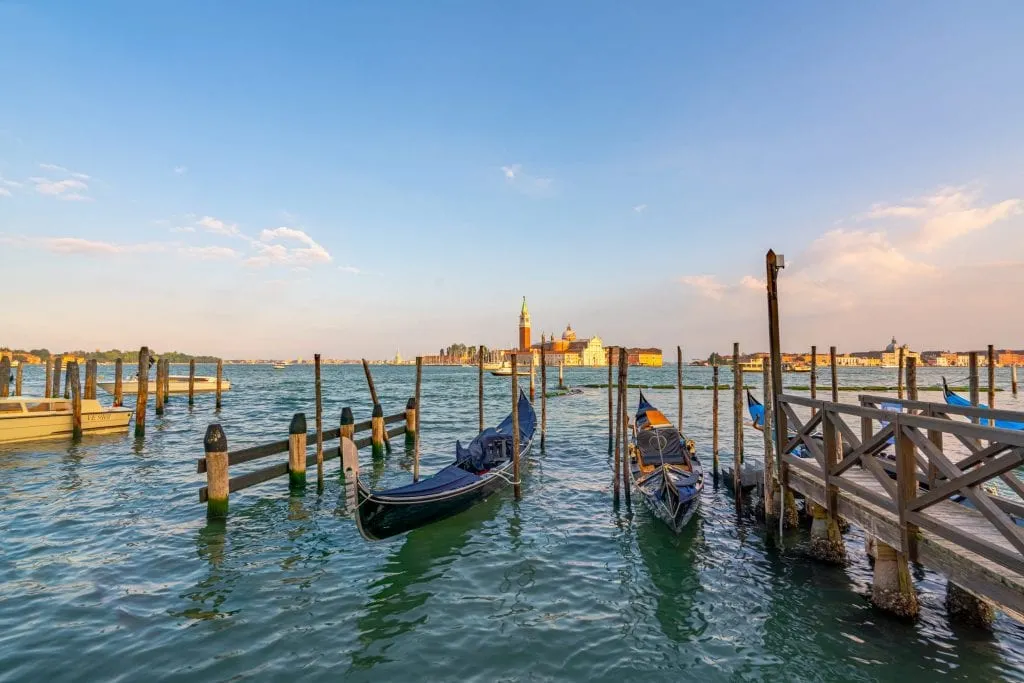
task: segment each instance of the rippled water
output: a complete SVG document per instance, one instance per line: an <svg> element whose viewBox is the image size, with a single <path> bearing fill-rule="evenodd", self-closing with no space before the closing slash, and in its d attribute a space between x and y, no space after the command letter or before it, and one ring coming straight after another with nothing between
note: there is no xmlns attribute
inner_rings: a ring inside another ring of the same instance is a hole
<svg viewBox="0 0 1024 683"><path fill-rule="evenodd" d="M0 588L0 681L285 679L324 680L748 680L1024 680L1024 629L1001 615L992 634L952 627L944 615L942 577L919 568L914 571L924 607L915 625L892 620L868 607L870 572L856 528L846 538L851 564L845 569L821 566L802 556L806 530L789 533L783 553L769 547L758 525L740 518L724 492L707 489L699 519L678 537L640 508L612 507L605 390L549 400L547 449L532 451L520 504L506 491L467 513L384 543L364 543L347 513L337 460L329 462L323 494L289 495L285 477L233 495L227 523L208 523L196 492L205 480L194 472L207 423L221 421L233 448L284 438L292 412L305 409L312 425L312 367L227 367L233 388L216 416L212 396L201 396L191 412L182 397L172 397L165 417L149 416L147 438L92 437L75 446L62 443L0 448ZM432 472L450 460L454 438L471 439L476 429L476 374L473 368L424 368L422 423L423 472ZM337 366L324 369L325 426L335 426L342 405L352 405L358 420L369 416L369 399L360 367ZM413 391L413 368L375 368L375 377L387 414L399 411ZM686 392L686 431L706 454L710 450L710 391ZM399 443L383 465L372 467L364 453L364 472L382 484L409 480L410 459ZM511 401L508 379L487 377L488 424L505 414ZM840 380L861 384L894 383L895 370L843 370ZM658 370L631 369L630 381L665 385L674 381L674 366ZM731 403L727 393L722 396L722 448L731 449ZM605 381L603 370L566 370L571 385ZM675 391L649 390L647 396L674 416ZM686 368L686 383L710 383L709 370ZM26 394L43 384L38 368L27 368ZM759 454L760 434L749 431L748 453ZM920 384L937 381L939 370L921 369ZM1007 392L999 394L999 407L1021 407ZM286 459L284 455L254 463L258 467Z"/></svg>

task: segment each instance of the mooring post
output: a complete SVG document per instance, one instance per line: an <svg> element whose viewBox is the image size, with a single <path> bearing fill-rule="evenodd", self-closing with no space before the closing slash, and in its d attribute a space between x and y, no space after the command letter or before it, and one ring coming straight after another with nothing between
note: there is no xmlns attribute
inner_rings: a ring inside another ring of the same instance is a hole
<svg viewBox="0 0 1024 683"><path fill-rule="evenodd" d="M9 357L5 356L0 359L0 398L7 398L9 395L11 376L11 361Z"/></svg>
<svg viewBox="0 0 1024 683"><path fill-rule="evenodd" d="M114 379L114 394L113 405L120 408L123 404L123 359L119 357L115 360Z"/></svg>
<svg viewBox="0 0 1024 683"><path fill-rule="evenodd" d="M777 397L784 393L782 372L779 311L778 306L778 271L784 267L784 259L770 249L766 254L766 282L769 328L770 354L772 373L772 386L776 396L774 421L775 427L774 433L775 451L779 469L780 495L783 502L783 515L785 523L789 526L795 526L798 520L794 495L789 487L789 467L784 458L784 451L788 436L788 427L787 418Z"/></svg>
<svg viewBox="0 0 1024 683"><path fill-rule="evenodd" d="M191 358L189 364L188 396L188 406L194 406L194 395L195 373L195 359Z"/></svg>
<svg viewBox="0 0 1024 683"><path fill-rule="evenodd" d="M743 413L742 402L743 383L739 352L739 343L733 343L733 416L734 437L733 448L733 481L735 498L737 505L742 505L742 479L743 449Z"/></svg>
<svg viewBox="0 0 1024 683"><path fill-rule="evenodd" d="M135 437L143 437L145 433L146 410L148 401L148 392L149 382L148 378L149 368L149 351L148 347L144 346L140 349L138 357L136 402Z"/></svg>
<svg viewBox="0 0 1024 683"><path fill-rule="evenodd" d="M683 379L683 356L681 346L677 345L677 388L678 410L678 430L682 435L684 422L684 402Z"/></svg>
<svg viewBox="0 0 1024 683"><path fill-rule="evenodd" d="M161 389L162 389L164 396L164 401L165 405L169 403L170 393L170 374L171 370L170 365L170 359L164 359L163 384Z"/></svg>
<svg viewBox="0 0 1024 683"><path fill-rule="evenodd" d="M371 395L371 399L374 406L374 412L380 404L368 362L363 358L362 363L369 390ZM383 444L389 454L391 451L391 445L386 433L383 429L383 421L381 424ZM379 455L375 450L373 454L375 458ZM383 412L381 407L381 416L383 416Z"/></svg>
<svg viewBox="0 0 1024 683"><path fill-rule="evenodd" d="M519 412L518 361L517 353L513 352L511 356L512 379L511 383L512 389L513 446L513 486L514 496L516 500L521 500L522 494L521 490L520 469L520 435Z"/></svg>
<svg viewBox="0 0 1024 683"><path fill-rule="evenodd" d="M978 353L973 351L969 353L969 396L971 405L975 407L979 405L979 382L978 359ZM978 423L979 419L975 417L971 417L971 422Z"/></svg>
<svg viewBox="0 0 1024 683"><path fill-rule="evenodd" d="M564 353L559 362L559 387L558 385L559 390L565 390L566 386L564 382Z"/></svg>
<svg viewBox="0 0 1024 683"><path fill-rule="evenodd" d="M631 504L631 487L629 479L630 467L629 438L629 432L630 426L628 404L628 354L621 354L622 372L621 390L622 394L622 423L623 427L622 436L622 467L621 474L625 500L627 505Z"/></svg>
<svg viewBox="0 0 1024 683"><path fill-rule="evenodd" d="M811 368L809 380L810 392L810 399L816 399L817 389L817 350L816 345L811 345ZM812 416L817 412L817 408L812 408L811 412Z"/></svg>
<svg viewBox="0 0 1024 683"><path fill-rule="evenodd" d="M358 474L359 469L358 456L358 451L354 447L354 417L350 407L344 407L341 412L339 428L339 455L341 462L341 467L340 471L341 475L347 478L350 471ZM352 444L352 448L346 449L346 443Z"/></svg>
<svg viewBox="0 0 1024 683"><path fill-rule="evenodd" d="M65 377L64 396L65 400L70 398L70 384L69 386L70 378L70 366L68 366L65 371Z"/></svg>
<svg viewBox="0 0 1024 683"><path fill-rule="evenodd" d="M82 435L82 389L79 374L79 369L77 361L68 362L67 368L68 376L68 385L70 389L71 395L73 419L73 428L72 432L74 440L79 440Z"/></svg>
<svg viewBox="0 0 1024 683"><path fill-rule="evenodd" d="M608 443L609 453L613 451L614 437L613 396L613 376L612 349L610 346L607 350L608 380L608 432Z"/></svg>
<svg viewBox="0 0 1024 683"><path fill-rule="evenodd" d="M826 507L819 505L808 498L812 520L810 554L817 559L833 564L845 565L845 548L838 522L838 488L830 471L841 459L841 445L838 439L838 431L829 412L824 409L822 423L825 458L824 474Z"/></svg>
<svg viewBox="0 0 1024 683"><path fill-rule="evenodd" d="M478 403L479 433L484 432L484 356L483 345L480 345L478 355ZM417 361L419 365L420 359L418 357Z"/></svg>
<svg viewBox="0 0 1024 683"><path fill-rule="evenodd" d="M540 353L541 373L541 429L540 448L542 453L545 447L546 435L546 401L547 397L546 382L546 371L547 363L542 334L542 341Z"/></svg>
<svg viewBox="0 0 1024 683"><path fill-rule="evenodd" d="M289 426L289 486L293 489L300 489L305 487L306 479L307 422L304 413L299 412L294 414Z"/></svg>
<svg viewBox="0 0 1024 683"><path fill-rule="evenodd" d="M24 362L20 362L16 369L15 374L15 388L14 393L17 397L22 395L23 374Z"/></svg>
<svg viewBox="0 0 1024 683"><path fill-rule="evenodd" d="M622 366L623 354L620 349L617 360L618 364L617 373L617 401L615 415L614 461L613 488L613 494L614 502L617 503L620 497L621 477L621 448L622 442L621 435L624 430L624 426L622 422L623 410L623 370Z"/></svg>
<svg viewBox="0 0 1024 683"><path fill-rule="evenodd" d="M719 473L719 366L715 364L712 370L713 387L712 418L713 425L712 434L713 466L713 476L716 486Z"/></svg>
<svg viewBox="0 0 1024 683"><path fill-rule="evenodd" d="M918 401L918 392L916 372L917 372L917 359L911 356L906 359L905 378L906 378L907 398L912 401Z"/></svg>
<svg viewBox="0 0 1024 683"><path fill-rule="evenodd" d="M53 382L50 391L50 396L57 399L60 395L61 374L62 370L63 355L58 354L54 360L53 373Z"/></svg>
<svg viewBox="0 0 1024 683"><path fill-rule="evenodd" d="M837 351L836 346L830 346L830 356L831 388L832 402L837 403L839 402L839 389L837 375Z"/></svg>
<svg viewBox="0 0 1024 683"><path fill-rule="evenodd" d="M988 388L988 405L989 409L995 409L995 377L996 359L994 345L989 344L987 348L987 360L988 366L987 370Z"/></svg>
<svg viewBox="0 0 1024 683"><path fill-rule="evenodd" d="M1011 385L1012 394L1015 398L1018 392L1017 371L1017 365L1011 365Z"/></svg>
<svg viewBox="0 0 1024 683"><path fill-rule="evenodd" d="M530 355L529 395L532 404L535 400L535 367L534 356L531 350Z"/></svg>
<svg viewBox="0 0 1024 683"><path fill-rule="evenodd" d="M377 403L373 405L371 420L371 453L374 458L382 458L385 453L385 431L383 410L381 404Z"/></svg>
<svg viewBox="0 0 1024 683"><path fill-rule="evenodd" d="M220 424L210 424L207 429L204 438L204 447L206 463L207 487L207 518L222 518L227 516L229 504L229 459L226 435Z"/></svg>
<svg viewBox="0 0 1024 683"><path fill-rule="evenodd" d="M47 357L45 371L45 381L42 394L43 397L48 397L52 395L51 391L53 370L53 359Z"/></svg>
<svg viewBox="0 0 1024 683"><path fill-rule="evenodd" d="M774 474L771 429L771 420L773 401L771 386L770 364L762 364L763 401L764 413L761 428L762 426L764 448L763 495L765 518L769 528L773 527L771 521L776 518Z"/></svg>
<svg viewBox="0 0 1024 683"><path fill-rule="evenodd" d="M414 482L419 479L420 433L420 412L422 368L422 356L416 356L416 369L415 392L413 400L413 413L411 423L414 437L412 442L414 453L413 472ZM407 406L407 430L410 425L410 418Z"/></svg>
<svg viewBox="0 0 1024 683"><path fill-rule="evenodd" d="M155 413L158 417L164 414L164 403L165 399L164 388L164 381L163 376L165 367L162 359L158 359L156 365L155 392Z"/></svg>
<svg viewBox="0 0 1024 683"><path fill-rule="evenodd" d="M407 402L404 414L405 420L405 444L406 448L411 449L414 447L416 436L417 402L415 397L410 397ZM415 462L414 463L414 482L418 477L416 471Z"/></svg>
<svg viewBox="0 0 1024 683"><path fill-rule="evenodd" d="M219 358L217 359L216 374L216 387L215 410L219 411L222 406L222 388L223 366L223 360Z"/></svg>
<svg viewBox="0 0 1024 683"><path fill-rule="evenodd" d="M323 447L323 416L322 393L321 370L321 355L315 352L314 357L315 385L316 456L318 489L323 486L323 462L324 458Z"/></svg>
<svg viewBox="0 0 1024 683"><path fill-rule="evenodd" d="M898 349L898 362L897 385L897 392L899 400L904 398L904 384L903 379L905 362L903 346Z"/></svg>
<svg viewBox="0 0 1024 683"><path fill-rule="evenodd" d="M97 380L97 359L91 359L86 361L85 377L84 398L88 400L95 400L97 388L96 384Z"/></svg>

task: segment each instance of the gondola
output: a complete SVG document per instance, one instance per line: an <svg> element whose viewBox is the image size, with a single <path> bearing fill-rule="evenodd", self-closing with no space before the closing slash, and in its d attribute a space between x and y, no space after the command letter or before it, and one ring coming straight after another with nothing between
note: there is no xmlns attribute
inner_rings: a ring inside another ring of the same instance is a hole
<svg viewBox="0 0 1024 683"><path fill-rule="evenodd" d="M512 417L510 413L496 428L486 429L464 447L457 441L455 461L432 476L408 485L381 491L373 491L357 476L357 526L362 536L369 540L381 540L450 517L471 507L512 482L513 466L513 446ZM536 413L524 392L520 391L518 402L520 437L520 458L529 451L536 428Z"/></svg>
<svg viewBox="0 0 1024 683"><path fill-rule="evenodd" d="M692 518L699 504L704 485L704 473L692 441L686 440L664 415L650 404L641 392L632 430L632 439L629 456L629 469L632 482L651 511L678 534Z"/></svg>
<svg viewBox="0 0 1024 683"><path fill-rule="evenodd" d="M944 376L942 379L944 399L947 405L959 407L973 407L969 400L962 397L950 389ZM994 426L998 428L1017 430L1024 430L1024 423L995 419ZM982 409L988 409L988 405L979 403L976 407ZM983 425L989 425L992 421L983 419L979 422Z"/></svg>

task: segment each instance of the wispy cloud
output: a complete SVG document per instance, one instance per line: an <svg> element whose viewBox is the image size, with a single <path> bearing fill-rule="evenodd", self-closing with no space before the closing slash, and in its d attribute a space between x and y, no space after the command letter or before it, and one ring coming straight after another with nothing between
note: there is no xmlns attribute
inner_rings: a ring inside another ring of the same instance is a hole
<svg viewBox="0 0 1024 683"><path fill-rule="evenodd" d="M513 164L500 166L507 185L524 194L535 196L543 196L550 195L554 189L554 182L551 178L532 175L524 171L521 164Z"/></svg>
<svg viewBox="0 0 1024 683"><path fill-rule="evenodd" d="M177 226L170 228L170 232L181 233L196 233L196 228L192 226Z"/></svg>
<svg viewBox="0 0 1024 683"><path fill-rule="evenodd" d="M87 182L91 179L90 175L69 170L65 167L50 163L39 163L38 167L49 172L51 177L32 176L28 179L33 185L37 193L64 201L94 201L86 193L90 187Z"/></svg>
<svg viewBox="0 0 1024 683"><path fill-rule="evenodd" d="M178 165L173 168L173 174L180 176L186 174L188 170L187 166L182 165Z"/></svg>
<svg viewBox="0 0 1024 683"><path fill-rule="evenodd" d="M703 274L701 275L687 275L679 277L679 282L693 288L702 295L706 297L717 301L722 299L728 288L725 284L721 283L714 275Z"/></svg>
<svg viewBox="0 0 1024 683"><path fill-rule="evenodd" d="M637 213L642 214L647 208L647 204L639 204L634 206L633 205L632 210Z"/></svg>
<svg viewBox="0 0 1024 683"><path fill-rule="evenodd" d="M240 252L227 247L217 246L206 246L204 247L186 247L181 250L182 253L204 260L222 260L235 259L241 256Z"/></svg>
<svg viewBox="0 0 1024 683"><path fill-rule="evenodd" d="M113 255L144 252L164 251L165 245L157 243L123 244L72 237L58 237L56 238L43 238L39 241L43 248L54 253L65 254Z"/></svg>
<svg viewBox="0 0 1024 683"><path fill-rule="evenodd" d="M198 226L208 232L228 236L239 236L240 232L237 224L229 223L219 219L209 216L204 216L197 221Z"/></svg>
<svg viewBox="0 0 1024 683"><path fill-rule="evenodd" d="M364 272L359 268L351 266L339 266L337 270L348 273L358 275Z"/></svg>
<svg viewBox="0 0 1024 683"><path fill-rule="evenodd" d="M256 254L245 261L250 265L260 267L274 264L296 266L304 266L330 262L332 258L325 248L320 245L302 230L283 226L273 229L264 229L260 234L259 240L251 242ZM295 247L280 242L295 242L303 246Z"/></svg>
<svg viewBox="0 0 1024 683"><path fill-rule="evenodd" d="M10 197L12 196L11 192L7 188L1 187L0 188L0 197Z"/></svg>

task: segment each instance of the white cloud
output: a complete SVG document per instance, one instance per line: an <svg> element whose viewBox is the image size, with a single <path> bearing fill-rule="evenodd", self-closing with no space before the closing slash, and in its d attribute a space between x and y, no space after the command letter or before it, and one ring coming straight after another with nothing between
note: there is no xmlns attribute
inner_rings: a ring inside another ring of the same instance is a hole
<svg viewBox="0 0 1024 683"><path fill-rule="evenodd" d="M62 173L69 173L68 169L62 166L54 164L46 163L39 163L38 167L45 170L54 171Z"/></svg>
<svg viewBox="0 0 1024 683"><path fill-rule="evenodd" d="M527 173L523 170L521 164L502 165L501 168L506 184L525 194L536 196L543 196L550 195L554 188L554 182L552 178L534 176Z"/></svg>
<svg viewBox="0 0 1024 683"><path fill-rule="evenodd" d="M713 275L687 275L679 278L680 282L697 290L701 295L714 300L721 300L727 289L726 285L722 283Z"/></svg>
<svg viewBox="0 0 1024 683"><path fill-rule="evenodd" d="M647 208L647 204L639 204L634 206L633 207L633 211L639 214L644 212Z"/></svg>
<svg viewBox="0 0 1024 683"><path fill-rule="evenodd" d="M351 266L339 266L337 269L344 272L359 275L357 274L362 274L363 271L359 268Z"/></svg>
<svg viewBox="0 0 1024 683"><path fill-rule="evenodd" d="M911 276L929 275L937 272L935 266L911 259L890 242L888 235L881 231L870 231L834 229L817 238L808 248L803 257L809 265L808 269L836 275L844 275L850 279L860 278L871 279L900 279Z"/></svg>
<svg viewBox="0 0 1024 683"><path fill-rule="evenodd" d="M197 221L198 226L202 227L207 232L229 236L238 236L240 233L237 224L230 224L216 218L209 216L204 216Z"/></svg>
<svg viewBox="0 0 1024 683"><path fill-rule="evenodd" d="M6 179L0 176L0 185L12 188L21 188L25 185L20 182Z"/></svg>
<svg viewBox="0 0 1024 683"><path fill-rule="evenodd" d="M218 246L207 246L203 247L189 247L182 249L183 253L196 257L203 260L215 260L234 259L240 256L239 252L231 248Z"/></svg>
<svg viewBox="0 0 1024 683"><path fill-rule="evenodd" d="M36 177L31 177L29 180L35 184L35 190L41 194L56 196L62 195L70 190L84 190L89 187L84 181L77 179L51 180L46 178ZM71 192L68 194L75 194L75 192Z"/></svg>
<svg viewBox="0 0 1024 683"><path fill-rule="evenodd" d="M171 232L180 233L195 233L196 229L191 226L178 226L170 228Z"/></svg>
<svg viewBox="0 0 1024 683"><path fill-rule="evenodd" d="M180 176L186 174L188 170L187 166L181 165L173 167L173 173Z"/></svg>
<svg viewBox="0 0 1024 683"><path fill-rule="evenodd" d="M115 255L131 253L163 251L164 245L155 243L121 244L70 237L61 237L57 238L44 238L40 240L41 245L50 252L65 254Z"/></svg>
<svg viewBox="0 0 1024 683"><path fill-rule="evenodd" d="M259 241L253 241L252 246L256 253L245 262L250 265L260 267L275 264L301 267L330 262L332 258L326 249L301 230L282 226L275 229L264 229L260 234ZM302 247L290 247L278 242L287 241L300 243Z"/></svg>
<svg viewBox="0 0 1024 683"><path fill-rule="evenodd" d="M501 169L507 181L514 181L521 167L518 163L510 166L502 166Z"/></svg>
<svg viewBox="0 0 1024 683"><path fill-rule="evenodd" d="M0 196L10 197L12 196L10 190L6 189L7 188L0 187Z"/></svg>
<svg viewBox="0 0 1024 683"><path fill-rule="evenodd" d="M87 181L91 178L88 174L70 171L66 168L55 164L39 163L39 167L54 174L70 176L63 178L53 178L34 176L28 179L34 186L35 191L40 194L53 197L59 200L68 201L94 201L85 194L89 187Z"/></svg>

